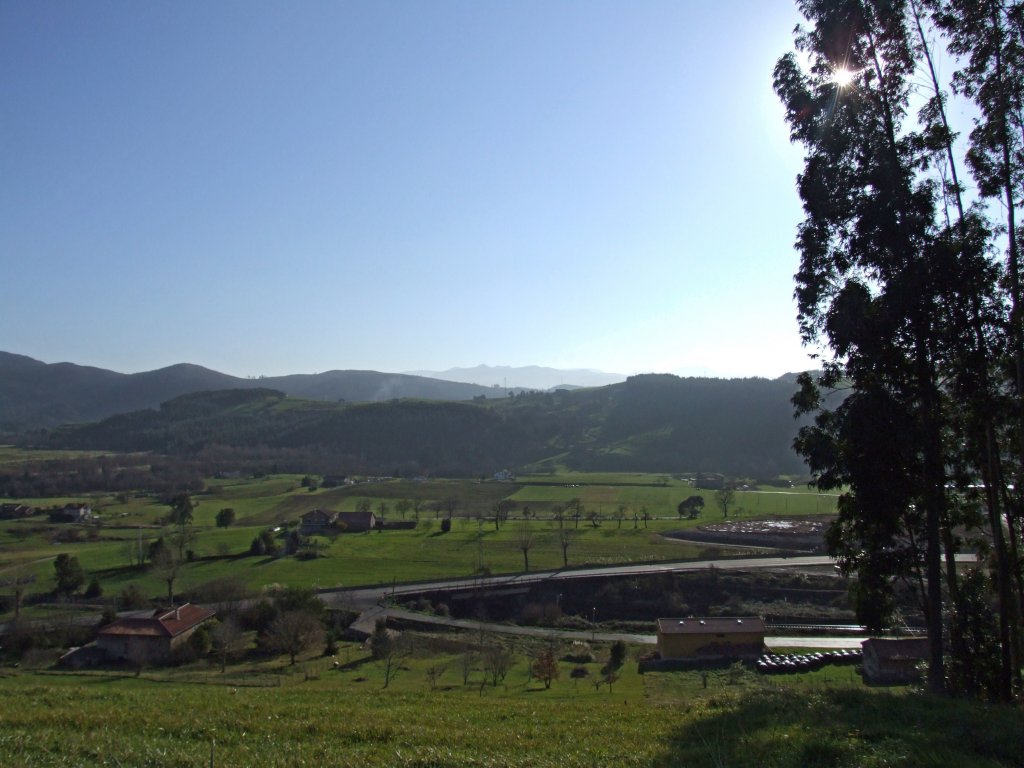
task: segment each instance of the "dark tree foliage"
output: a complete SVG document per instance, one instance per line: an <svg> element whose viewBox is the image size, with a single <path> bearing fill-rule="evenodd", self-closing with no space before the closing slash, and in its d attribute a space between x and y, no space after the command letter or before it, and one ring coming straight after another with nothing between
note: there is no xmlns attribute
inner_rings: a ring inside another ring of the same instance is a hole
<svg viewBox="0 0 1024 768"><path fill-rule="evenodd" d="M1005 470L1006 456L1022 452L1009 437L1024 437L1021 386L1014 386L1013 365L1000 365L1001 355L1021 346L1017 309L1016 244L1011 224L1006 271L1011 299L1005 302L998 267L990 258L996 232L983 209L963 205L952 134L931 49L930 18L948 33L952 51L968 56L969 66L955 76L957 89L980 104L983 115L973 136L969 161L984 195L1012 189L1013 142L1003 134L1021 85L1020 49L1021 13L1017 3L904 0L801 0L798 5L810 24L797 30L796 44L809 66L790 53L775 68L775 87L785 107L792 138L805 148L805 166L797 182L806 215L796 238L802 261L795 280L799 324L805 342L820 348L825 360L821 377L803 376L794 402L800 414L815 414L814 424L802 427L795 445L808 462L819 489L843 489L838 518L826 537L843 570L859 575L854 596L862 620L875 628L887 622L895 578L917 585L928 627L930 688L943 688L947 649L955 667L969 652L970 601L964 598L954 556L964 534L990 537L994 545L1002 672L997 698L1011 698L1010 678L1020 672L1015 607L1009 591L1010 574L1018 571L1015 484ZM910 97L922 71L934 90L917 116L909 114ZM850 393L839 405L824 403L825 393L841 388ZM1011 219L1017 196L1006 193ZM1007 383L1017 391L1012 404L1006 396ZM980 531L982 509L987 515L987 532Z"/></svg>
<svg viewBox="0 0 1024 768"><path fill-rule="evenodd" d="M85 573L76 556L61 553L55 558L54 565L57 592L67 596L77 591L85 582Z"/></svg>
<svg viewBox="0 0 1024 768"><path fill-rule="evenodd" d="M804 466L789 446L796 431L788 404L792 381L755 379L719 380L645 374L614 386L571 392L533 394L484 403L405 401L356 405L285 400L278 394L246 391L238 403L226 392L192 395L167 403L160 409L115 416L95 424L63 427L27 440L36 446L129 451L152 451L171 455L168 464L201 462L204 471L291 472L326 475L378 473L411 476L425 472L443 476L490 476L496 467L519 466L557 456L572 469L598 471L720 471L736 476L767 477L801 472ZM4 492L4 475L0 472L0 493Z"/></svg>
<svg viewBox="0 0 1024 768"><path fill-rule="evenodd" d="M701 514L702 510L705 505L705 501L703 497L699 495L692 495L679 503L677 510L680 518L686 517L692 519L698 518Z"/></svg>
<svg viewBox="0 0 1024 768"><path fill-rule="evenodd" d="M323 624L315 614L301 610L280 612L260 637L261 646L273 652L284 653L289 656L291 664L295 664L298 655L308 650L322 645L326 636Z"/></svg>
<svg viewBox="0 0 1024 768"><path fill-rule="evenodd" d="M215 520L217 527L226 528L231 526L235 522L236 516L235 510L232 508L221 508L217 514Z"/></svg>

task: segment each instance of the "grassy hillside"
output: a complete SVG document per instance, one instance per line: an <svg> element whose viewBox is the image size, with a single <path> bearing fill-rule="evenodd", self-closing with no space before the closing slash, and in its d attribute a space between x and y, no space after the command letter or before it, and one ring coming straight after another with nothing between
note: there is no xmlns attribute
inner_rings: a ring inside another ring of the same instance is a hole
<svg viewBox="0 0 1024 768"><path fill-rule="evenodd" d="M341 671L316 661L290 669L272 661L248 670L229 668L227 675L196 665L169 673L145 671L140 678L114 674L39 674L6 672L0 679L0 761L8 765L59 766L198 766L235 766L357 765L362 766L708 766L802 768L810 766L1019 767L1024 727L1019 711L910 694L904 689L867 689L848 667L773 679L727 670L710 673L706 689L699 672L638 675L629 661L612 688L592 686L601 663L585 665L589 679L571 679L572 664L561 663L561 676L548 690L530 677L524 648L504 685L482 685L482 672L472 669L468 686L462 683L460 655L429 649L424 642L385 691L380 662L365 661L364 651L348 645L340 648ZM433 689L425 674L432 665L446 668Z"/></svg>

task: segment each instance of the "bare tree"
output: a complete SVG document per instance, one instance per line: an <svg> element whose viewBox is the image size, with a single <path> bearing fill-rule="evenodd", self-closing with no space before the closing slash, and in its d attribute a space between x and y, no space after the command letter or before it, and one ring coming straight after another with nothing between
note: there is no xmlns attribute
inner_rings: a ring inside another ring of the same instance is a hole
<svg viewBox="0 0 1024 768"><path fill-rule="evenodd" d="M313 647L324 645L325 631L322 623L317 616L307 610L284 611L272 621L265 634L263 641L266 647L276 652L289 654L291 665L295 664L297 655Z"/></svg>
<svg viewBox="0 0 1024 768"><path fill-rule="evenodd" d="M426 676L430 685L431 690L436 690L438 680L440 679L447 670L447 666L442 664L436 664L428 667L426 671Z"/></svg>
<svg viewBox="0 0 1024 768"><path fill-rule="evenodd" d="M374 659L383 662L384 680L383 688L387 688L398 671L402 661L411 654L411 650L405 642L399 637L394 636L387 628L385 619L381 618L377 620L374 631L370 639L371 652Z"/></svg>
<svg viewBox="0 0 1024 768"><path fill-rule="evenodd" d="M575 527L578 528L579 522L584 513L585 509L581 499L578 497L573 497L566 503L566 510L575 523Z"/></svg>
<svg viewBox="0 0 1024 768"><path fill-rule="evenodd" d="M23 570L16 568L7 576L0 580L0 586L11 588L13 597L13 605L14 613L13 618L16 622L20 617L22 605L29 586L36 581L36 576Z"/></svg>
<svg viewBox="0 0 1024 768"><path fill-rule="evenodd" d="M450 495L444 499L444 507L447 513L448 518L451 519L454 515L460 504L458 497Z"/></svg>
<svg viewBox="0 0 1024 768"><path fill-rule="evenodd" d="M622 522L627 516L628 507L624 504L619 504L613 513L613 517L617 522L617 528L621 529Z"/></svg>
<svg viewBox="0 0 1024 768"><path fill-rule="evenodd" d="M728 517L728 510L735 500L735 490L727 486L715 492L715 501L723 513L723 517Z"/></svg>
<svg viewBox="0 0 1024 768"><path fill-rule="evenodd" d="M482 653L483 664L486 677L490 679L491 685L495 687L502 683L515 664L515 654L509 649L500 645L490 645L483 648Z"/></svg>
<svg viewBox="0 0 1024 768"><path fill-rule="evenodd" d="M534 543L534 537L531 525L526 519L519 526L517 532L517 546L523 554L524 560L524 571L529 572L529 567L528 553Z"/></svg>
<svg viewBox="0 0 1024 768"><path fill-rule="evenodd" d="M229 616L214 628L212 635L213 649L215 655L220 661L222 674L225 670L227 662L241 655L245 647L245 635L238 621L233 616Z"/></svg>
<svg viewBox="0 0 1024 768"><path fill-rule="evenodd" d="M177 557L179 561L184 559L186 549L196 540L196 534L193 526L195 505L187 493L181 493L173 498L170 503L171 511L169 515L169 520L176 529L170 537L177 549Z"/></svg>
<svg viewBox="0 0 1024 768"><path fill-rule="evenodd" d="M558 662L553 648L549 647L543 650L535 657L531 667L532 676L542 681L546 689L550 689L552 682L560 677L560 672Z"/></svg>
<svg viewBox="0 0 1024 768"><path fill-rule="evenodd" d="M151 569L156 576L167 584L168 594L168 603L173 606L174 598L174 584L178 577L182 562L175 551L164 545L155 547L151 551Z"/></svg>
<svg viewBox="0 0 1024 768"><path fill-rule="evenodd" d="M571 545L574 541L575 536L572 530L563 528L559 530L559 542L561 547L563 558L563 567L568 567L568 551Z"/></svg>
<svg viewBox="0 0 1024 768"><path fill-rule="evenodd" d="M395 509L400 515L402 520L405 520L406 515L412 507L412 502L407 499L402 499L395 503Z"/></svg>
<svg viewBox="0 0 1024 768"><path fill-rule="evenodd" d="M477 652L469 646L463 653L460 660L460 665L463 685L467 685L472 671L477 659Z"/></svg>

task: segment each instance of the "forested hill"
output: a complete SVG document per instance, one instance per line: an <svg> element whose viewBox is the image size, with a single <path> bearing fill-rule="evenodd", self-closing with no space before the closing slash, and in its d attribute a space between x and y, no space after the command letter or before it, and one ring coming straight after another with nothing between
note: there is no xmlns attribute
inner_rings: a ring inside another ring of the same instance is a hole
<svg viewBox="0 0 1024 768"><path fill-rule="evenodd" d="M194 392L229 389L272 388L292 396L320 400L364 402L413 397L438 400L469 400L475 397L503 397L506 391L478 385L410 375L351 370L253 379L238 378L192 364L181 364L143 373L127 374L69 363L47 364L26 356L0 352L0 432L17 432L75 422L90 422L119 413L155 407L172 398Z"/></svg>
<svg viewBox="0 0 1024 768"><path fill-rule="evenodd" d="M200 451L260 448L312 453L329 458L337 472L478 475L509 467L562 465L572 469L667 472L710 471L753 477L802 472L804 467L790 447L797 428L789 400L794 388L791 382L760 379L725 380L646 375L632 377L623 383L594 389L523 394L498 400L451 402L404 400L363 404L344 404L293 399L267 389L212 392L184 396L163 404L160 408L119 415L91 425L65 427L34 437L37 444L65 448L193 454Z"/></svg>

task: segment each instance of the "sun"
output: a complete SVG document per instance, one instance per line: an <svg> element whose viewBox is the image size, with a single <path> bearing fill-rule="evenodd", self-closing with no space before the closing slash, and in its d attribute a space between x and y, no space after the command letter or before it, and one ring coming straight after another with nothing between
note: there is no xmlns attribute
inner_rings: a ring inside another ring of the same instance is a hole
<svg viewBox="0 0 1024 768"><path fill-rule="evenodd" d="M853 85L858 73L856 70L852 70L845 67L841 67L833 71L831 79L839 88L847 88Z"/></svg>

